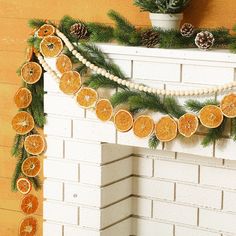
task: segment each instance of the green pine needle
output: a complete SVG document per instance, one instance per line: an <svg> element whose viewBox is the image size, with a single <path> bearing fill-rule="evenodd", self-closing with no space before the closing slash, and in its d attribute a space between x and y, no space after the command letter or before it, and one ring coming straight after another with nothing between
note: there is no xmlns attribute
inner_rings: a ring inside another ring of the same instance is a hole
<svg viewBox="0 0 236 236"><path fill-rule="evenodd" d="M38 29L39 28L46 23L46 21L41 19L30 19L28 22L28 23L30 27L36 29L34 28Z"/></svg>
<svg viewBox="0 0 236 236"><path fill-rule="evenodd" d="M114 31L114 36L119 43L126 45L136 46L140 46L141 44L141 31L136 29L134 25L131 24L127 19L122 16L117 12L113 10L111 10L108 12L108 16L114 21L115 21L116 27Z"/></svg>
<svg viewBox="0 0 236 236"><path fill-rule="evenodd" d="M81 76L83 76L87 74L88 72L88 67L85 65L80 63L77 67L72 70L79 72Z"/></svg>
<svg viewBox="0 0 236 236"><path fill-rule="evenodd" d="M159 138L158 140L155 134L152 134L149 139L148 144L149 148L154 149L156 149L158 146L160 142Z"/></svg>
<svg viewBox="0 0 236 236"><path fill-rule="evenodd" d="M21 154L23 146L23 141L24 143L25 136L23 135L16 134L15 136L13 145L11 151L11 155L15 157L17 157Z"/></svg>
<svg viewBox="0 0 236 236"><path fill-rule="evenodd" d="M219 127L211 129L208 130L208 132L204 138L201 144L204 146L202 147L206 147L212 144L215 144L213 143L221 138L225 128L227 119L225 117L222 123Z"/></svg>
<svg viewBox="0 0 236 236"><path fill-rule="evenodd" d="M110 97L110 101L113 107L115 107L121 104L126 103L127 103L129 98L132 96L138 95L138 92L134 91L120 91L122 92L118 92L114 94L114 95Z"/></svg>
<svg viewBox="0 0 236 236"><path fill-rule="evenodd" d="M97 23L87 23L87 26L90 34L89 39L90 42L110 42L114 37L114 31L113 27L104 25L105 24Z"/></svg>
<svg viewBox="0 0 236 236"><path fill-rule="evenodd" d="M105 69L112 74L120 78L125 79L126 79L125 75L124 74L121 70L116 64L112 62L112 60L105 55L96 45L89 43L81 43L79 47L81 52L84 54L85 54L85 58L90 59L91 59L92 62L98 66L99 66Z"/></svg>
<svg viewBox="0 0 236 236"><path fill-rule="evenodd" d="M40 44L42 40L41 38L35 37L34 36L30 37L27 41L27 42L29 46L33 46L35 49L39 50L40 48Z"/></svg>
<svg viewBox="0 0 236 236"><path fill-rule="evenodd" d="M179 118L186 113L186 112L183 106L180 105L175 98L169 96L164 99L164 104L168 114L171 115L176 118Z"/></svg>
<svg viewBox="0 0 236 236"><path fill-rule="evenodd" d="M33 186L36 191L40 190L42 186L42 184L39 177L37 176L35 177L29 177L29 179L31 182Z"/></svg>
<svg viewBox="0 0 236 236"><path fill-rule="evenodd" d="M127 87L123 85L117 83L101 75L97 74L93 74L83 83L84 85L90 87L94 89L102 88L106 88L117 89L115 88L127 89Z"/></svg>
<svg viewBox="0 0 236 236"><path fill-rule="evenodd" d="M236 141L236 118L233 118L232 121L232 130L231 135L234 141Z"/></svg>
<svg viewBox="0 0 236 236"><path fill-rule="evenodd" d="M185 107L188 109L194 112L198 113L204 106L211 105L219 105L219 102L214 99L209 99L203 102L202 102L195 100L191 99L187 101L186 100Z"/></svg>

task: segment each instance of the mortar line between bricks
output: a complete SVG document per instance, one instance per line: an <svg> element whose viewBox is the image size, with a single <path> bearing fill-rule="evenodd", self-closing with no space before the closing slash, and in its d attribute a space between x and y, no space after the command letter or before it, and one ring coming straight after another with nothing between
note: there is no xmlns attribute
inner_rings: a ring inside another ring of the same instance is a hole
<svg viewBox="0 0 236 236"><path fill-rule="evenodd" d="M221 196L221 209L223 212L224 204L224 191L222 189Z"/></svg>
<svg viewBox="0 0 236 236"><path fill-rule="evenodd" d="M218 233L219 235L219 231L212 229L205 228L200 226L185 224L183 223L170 221L156 218L152 218L135 215L132 215L132 217L136 219L140 219L148 221L156 222L165 224L174 225L175 225L176 228L176 226L188 228L188 229L201 230L212 233ZM159 236L158 234L157 236ZM183 236L185 236L184 234Z"/></svg>
<svg viewBox="0 0 236 236"><path fill-rule="evenodd" d="M108 229L113 226L124 221L128 219L132 219L132 214L130 214L130 215L122 219L117 221L110 225L100 229L100 231L102 231Z"/></svg>
<svg viewBox="0 0 236 236"><path fill-rule="evenodd" d="M200 216L200 209L198 207L197 212L197 225L199 228Z"/></svg>
<svg viewBox="0 0 236 236"><path fill-rule="evenodd" d="M171 204L185 207L189 207L197 209L207 210L213 212L224 213L232 215L236 215L236 212L227 211L220 209L212 208L204 206L196 205L189 203L182 202L170 200L169 199L155 198L141 195L135 194L130 195L133 197L135 197L150 200L160 202L167 203Z"/></svg>

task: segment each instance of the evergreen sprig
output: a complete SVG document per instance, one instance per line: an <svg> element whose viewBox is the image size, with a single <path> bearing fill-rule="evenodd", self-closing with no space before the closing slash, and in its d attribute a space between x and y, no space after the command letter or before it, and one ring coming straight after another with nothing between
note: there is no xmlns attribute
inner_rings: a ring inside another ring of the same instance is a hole
<svg viewBox="0 0 236 236"><path fill-rule="evenodd" d="M112 74L122 79L127 79L124 74L119 67L100 50L96 45L89 43L80 43L82 44L78 44L78 51L88 60L92 62L96 65L103 68Z"/></svg>
<svg viewBox="0 0 236 236"><path fill-rule="evenodd" d="M160 142L159 138L158 140L155 134L152 134L149 139L148 144L149 148L154 149L156 149L158 146Z"/></svg>
<svg viewBox="0 0 236 236"><path fill-rule="evenodd" d="M28 22L28 24L31 28L36 29L40 28L40 27L46 23L46 21L41 19L30 19Z"/></svg>
<svg viewBox="0 0 236 236"><path fill-rule="evenodd" d="M97 74L92 74L83 84L86 86L90 87L94 89L105 88L118 89L116 88L125 89L126 91L127 87L126 86L116 83L116 82L109 79L101 75Z"/></svg>
<svg viewBox="0 0 236 236"><path fill-rule="evenodd" d="M135 5L141 8L141 11L146 11L154 13L165 13L163 14L171 13L181 13L188 5L191 0L134 0L134 5Z"/></svg>
<svg viewBox="0 0 236 236"><path fill-rule="evenodd" d="M209 128L208 132L204 138L202 142L202 144L204 147L208 146L210 146L208 145L215 144L213 143L221 138L225 128L227 119L225 117L222 123L219 127L210 129Z"/></svg>
<svg viewBox="0 0 236 236"><path fill-rule="evenodd" d="M234 141L236 141L236 118L233 118L232 121L232 126L231 135Z"/></svg>
<svg viewBox="0 0 236 236"><path fill-rule="evenodd" d="M137 46L141 45L141 31L137 30L134 25L131 24L126 18L122 16L117 12L113 10L108 11L108 15L115 23L116 24L116 28L114 30L114 36L117 41L122 44L127 45L133 46Z"/></svg>
<svg viewBox="0 0 236 236"><path fill-rule="evenodd" d="M167 113L172 116L178 119L179 118L186 113L186 111L183 106L180 105L174 97L171 97L169 96L164 99L164 104L166 108Z"/></svg>
<svg viewBox="0 0 236 236"><path fill-rule="evenodd" d="M27 41L28 45L33 46L35 49L40 50L40 44L42 40L42 39L37 37L31 36Z"/></svg>
<svg viewBox="0 0 236 236"><path fill-rule="evenodd" d="M210 105L219 105L219 102L214 99L209 99L203 102L196 100L190 99L185 102L185 107L190 110L197 113L205 106Z"/></svg>

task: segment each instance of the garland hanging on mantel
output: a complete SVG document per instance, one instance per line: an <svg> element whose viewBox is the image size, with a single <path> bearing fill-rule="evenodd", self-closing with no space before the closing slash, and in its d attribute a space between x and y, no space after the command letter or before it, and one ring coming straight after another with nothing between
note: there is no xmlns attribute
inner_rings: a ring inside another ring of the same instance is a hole
<svg viewBox="0 0 236 236"><path fill-rule="evenodd" d="M14 100L19 112L13 117L12 126L16 133L14 144L12 148L12 155L18 159L12 182L12 189L28 195L22 200L22 208L23 212L26 200L31 202L32 208L24 213L29 214L34 213L38 206L38 202L33 195L29 193L33 185L36 190L41 187L38 175L40 171L40 158L45 148L45 141L41 130L46 122L43 106L43 77L46 70L59 84L60 91L68 95L73 95L80 106L86 109L93 109L100 120L104 122L112 121L118 131L125 132L133 130L134 135L140 138L148 138L150 148L157 148L159 142L168 142L175 139L179 135L188 138L197 133L200 125L209 129L203 140L203 146L210 145L223 136L227 120L232 123L232 138L236 141L236 95L231 90L236 86L236 82L210 88L187 91L158 89L135 83L125 76L118 66L104 53L92 43L84 42L84 40L99 41L108 41L118 34L112 27L94 23L85 23L71 18L67 16L62 19L58 27L52 22L40 20L33 20L29 23L34 29L33 34L28 41L27 57L25 62L18 71L23 81L22 86L15 94ZM176 97L181 96L199 96L220 93L230 91L221 101L211 99L201 102L196 99L187 100L184 105L180 105ZM130 42L137 38L137 31L132 31L134 36L130 37L131 27L122 17L112 11L110 14L119 24L127 27L126 40ZM20 224L20 230L24 231L26 224L32 225L32 230L36 230L37 224L33 217L28 217ZM113 89L113 95L109 97L102 97L99 93L99 88ZM57 72L53 70L46 62L44 58L51 58L56 57ZM160 113L164 116L155 122L152 113ZM223 37L221 42L229 42L227 34L227 40Z"/></svg>

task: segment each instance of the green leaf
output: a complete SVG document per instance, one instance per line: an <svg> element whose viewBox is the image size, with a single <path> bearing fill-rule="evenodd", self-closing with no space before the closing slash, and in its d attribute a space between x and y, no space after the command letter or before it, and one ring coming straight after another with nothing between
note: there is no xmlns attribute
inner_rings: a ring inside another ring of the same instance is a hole
<svg viewBox="0 0 236 236"><path fill-rule="evenodd" d="M164 104L168 114L171 115L176 118L179 118L186 113L186 112L183 106L180 105L174 97L169 97L171 96L164 98Z"/></svg>
<svg viewBox="0 0 236 236"><path fill-rule="evenodd" d="M209 99L203 102L201 102L197 100L190 99L185 102L185 107L190 110L197 113L205 106L210 105L217 105L215 106L219 105L219 102L214 99Z"/></svg>

